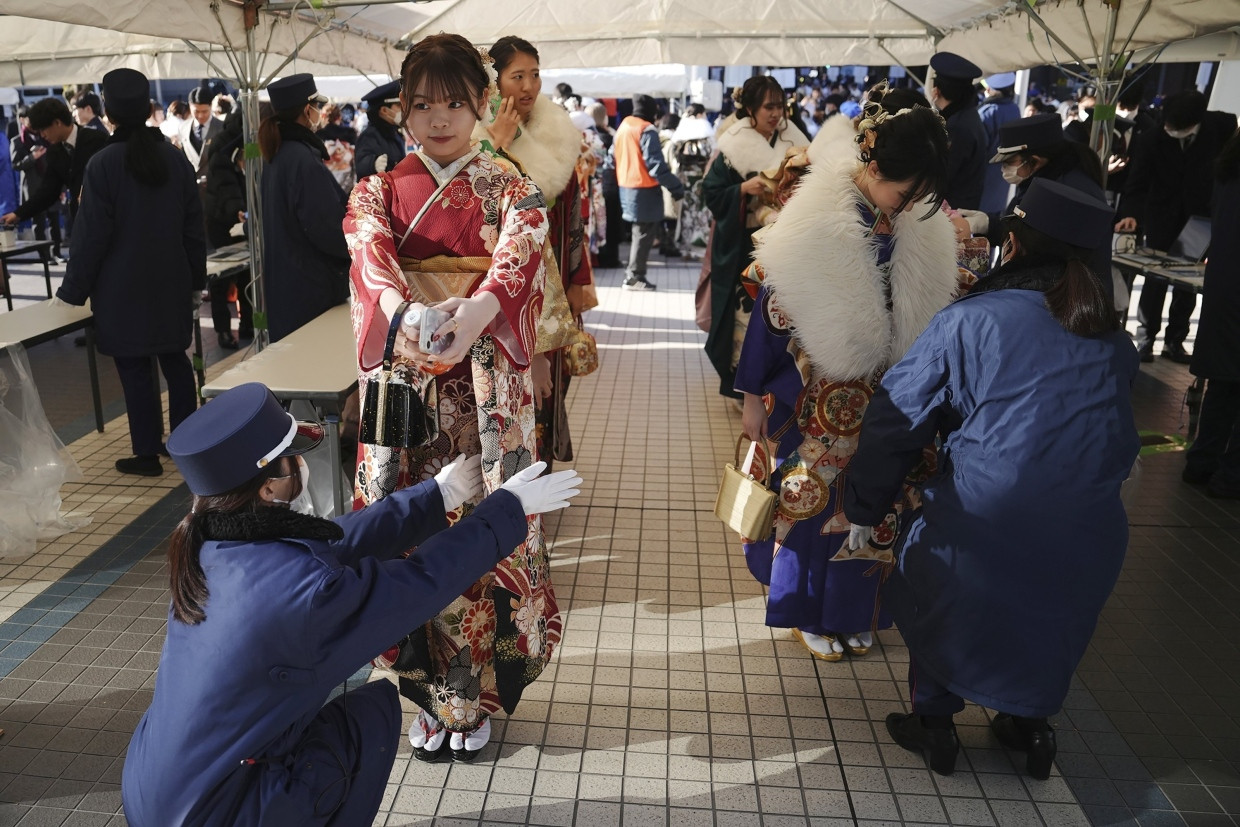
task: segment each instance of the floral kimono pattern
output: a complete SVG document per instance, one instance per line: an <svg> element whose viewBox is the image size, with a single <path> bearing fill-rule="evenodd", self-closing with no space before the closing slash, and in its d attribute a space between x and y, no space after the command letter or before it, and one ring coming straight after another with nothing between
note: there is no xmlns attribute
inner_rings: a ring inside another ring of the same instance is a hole
<svg viewBox="0 0 1240 827"><path fill-rule="evenodd" d="M477 150L444 170L415 152L388 172L366 177L353 192L344 226L351 257L351 310L358 351L359 379L363 386L378 372L389 324L377 305L384 288L395 288L407 299L430 303L489 291L499 300L501 312L471 349L470 358L438 376L425 375L406 360L395 361L393 375L436 398L440 432L431 444L407 450L361 444L355 488L355 508L368 504L392 492L430 478L459 453L482 455L485 491L489 493L536 459L534 410L528 364L534 349L547 275L542 256L548 229L543 195L507 161ZM539 517L531 517L525 542L435 618L402 641L401 692L453 731L470 731L500 708L513 712L524 688L541 674L561 636L561 621L549 577L548 555ZM447 515L451 524L469 512L475 502Z"/></svg>

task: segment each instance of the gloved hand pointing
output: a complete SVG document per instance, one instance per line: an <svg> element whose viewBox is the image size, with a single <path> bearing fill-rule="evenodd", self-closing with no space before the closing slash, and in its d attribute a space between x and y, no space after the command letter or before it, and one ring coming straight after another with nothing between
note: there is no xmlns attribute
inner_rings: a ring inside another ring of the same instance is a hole
<svg viewBox="0 0 1240 827"><path fill-rule="evenodd" d="M555 472L544 477L538 477L546 468L546 463L540 461L515 474L502 484L501 488L515 495L521 503L526 516L545 513L568 507L570 499L577 495L582 480L575 470L568 470Z"/></svg>
<svg viewBox="0 0 1240 827"><path fill-rule="evenodd" d="M441 469L434 478L439 487L444 504L445 511L453 511L468 501L480 497L483 492L482 459L480 455L468 458L461 453L455 460Z"/></svg>

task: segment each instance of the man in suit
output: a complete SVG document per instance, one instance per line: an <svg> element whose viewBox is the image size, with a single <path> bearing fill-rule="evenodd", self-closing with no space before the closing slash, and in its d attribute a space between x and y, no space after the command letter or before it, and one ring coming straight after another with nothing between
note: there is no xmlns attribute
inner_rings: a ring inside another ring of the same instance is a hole
<svg viewBox="0 0 1240 827"><path fill-rule="evenodd" d="M30 130L41 137L50 146L44 157L47 161L45 174L39 188L14 211L0 217L0 223L9 224L27 220L46 211L58 201L63 190L69 188L69 216L76 216L86 166L95 153L105 145L109 135L104 131L80 127L75 123L65 102L57 98L47 98L34 103L28 110Z"/></svg>
<svg viewBox="0 0 1240 827"><path fill-rule="evenodd" d="M1146 247L1168 251L1192 216L1209 216L1212 200L1215 160L1237 127L1237 117L1231 113L1207 111L1207 98L1193 88L1169 96L1164 103L1162 129L1150 129L1140 135L1132 146L1126 187L1115 232L1144 232ZM1138 307L1137 345L1143 362L1154 361L1153 343L1162 328L1163 309L1169 284L1165 279L1147 276ZM1188 287L1175 286L1172 295L1161 355L1175 362L1187 364L1192 360L1183 343L1189 331L1189 322L1196 305L1196 293Z"/></svg>
<svg viewBox="0 0 1240 827"><path fill-rule="evenodd" d="M201 86L190 92L189 101L192 117L182 123L180 131L180 142L186 156L200 179L204 178L207 172L207 157L211 143L220 133L223 127L222 122L213 116L212 111L213 92L209 87Z"/></svg>
<svg viewBox="0 0 1240 827"><path fill-rule="evenodd" d="M107 134L107 128L100 116L102 109L100 98L94 92L86 91L76 96L73 101L72 106L74 121L80 126L96 130Z"/></svg>
<svg viewBox="0 0 1240 827"><path fill-rule="evenodd" d="M10 140L10 157L13 168L20 173L20 198L27 200L39 189L47 167L45 156L50 147L30 128L27 107L23 106L18 109L19 132ZM59 204L57 202L48 212L35 215L32 219L36 240L44 240L48 237L49 228L54 247L49 255L45 250L44 257L54 264L61 264L61 232Z"/></svg>

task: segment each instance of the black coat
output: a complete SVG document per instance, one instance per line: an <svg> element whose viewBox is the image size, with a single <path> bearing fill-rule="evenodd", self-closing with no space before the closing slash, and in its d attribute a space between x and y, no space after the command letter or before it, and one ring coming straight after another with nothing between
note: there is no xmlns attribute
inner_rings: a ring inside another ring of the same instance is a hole
<svg viewBox="0 0 1240 827"><path fill-rule="evenodd" d="M1217 181L1214 192L1215 200L1212 218L1210 247L1206 267L1202 306L1190 370L1194 375L1240 383L1240 175L1227 181Z"/></svg>
<svg viewBox="0 0 1240 827"><path fill-rule="evenodd" d="M183 351L190 346L192 331L191 295L205 285L206 254L200 198L193 170L182 152L160 138L156 148L169 167L168 181L158 187L144 186L124 170L125 142L114 137L95 157L86 170L81 206L73 227L71 259L57 297L78 306L91 299L99 351L110 356L133 357Z"/></svg>
<svg viewBox="0 0 1240 827"><path fill-rule="evenodd" d="M405 157L405 143L397 127L388 123L377 121L377 113L357 139L354 157L357 181L376 172L375 162L379 156L387 155L386 171L392 169Z"/></svg>
<svg viewBox="0 0 1240 827"><path fill-rule="evenodd" d="M20 173L20 195L23 200L29 200L39 189L47 168L47 157L35 158L32 151L37 147L51 148L39 136L29 129L24 129L10 140L10 158L13 169Z"/></svg>
<svg viewBox="0 0 1240 827"><path fill-rule="evenodd" d="M342 229L347 197L323 162L328 158L322 141L303 126L281 123L282 144L272 161L264 166L261 183L264 259L264 289L271 342L277 341L348 298L350 260Z"/></svg>
<svg viewBox="0 0 1240 827"><path fill-rule="evenodd" d="M951 207L958 209L978 209L981 203L986 167L989 157L989 141L976 106L971 101L962 105L952 104L944 112L950 147L949 152L946 190L941 195Z"/></svg>
<svg viewBox="0 0 1240 827"><path fill-rule="evenodd" d="M62 191L67 188L70 193L69 208L71 217L76 215L87 166L92 157L106 145L109 139L108 134L95 129L78 127L75 149L70 153L64 143L53 146L44 157L47 162L47 170L37 192L14 211L20 220L27 220L46 211L58 202Z"/></svg>
<svg viewBox="0 0 1240 827"><path fill-rule="evenodd" d="M234 154L242 149L243 139L239 134L213 148L208 161L207 179L203 197L208 240L213 247L221 247L239 241L228 235L231 228L238 223L238 213L246 210L245 174L237 167Z"/></svg>
<svg viewBox="0 0 1240 827"><path fill-rule="evenodd" d="M1215 159L1237 128L1237 116L1223 112L1207 112L1193 141L1185 148L1161 128L1149 129L1138 136L1132 149L1124 197L1121 203L1121 217L1136 217L1147 246L1167 251L1191 216L1208 216L1211 208Z"/></svg>

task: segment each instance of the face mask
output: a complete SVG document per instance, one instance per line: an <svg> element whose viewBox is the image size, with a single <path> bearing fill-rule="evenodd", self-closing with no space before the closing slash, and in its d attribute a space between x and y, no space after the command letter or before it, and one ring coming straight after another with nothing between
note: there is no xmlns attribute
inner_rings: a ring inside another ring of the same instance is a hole
<svg viewBox="0 0 1240 827"><path fill-rule="evenodd" d="M1013 165L1009 165L1005 164L1001 166L1001 172L1003 179L1009 184L1014 185L1018 185L1025 179L1018 172L1025 164Z"/></svg>
<svg viewBox="0 0 1240 827"><path fill-rule="evenodd" d="M291 501L273 498L271 502L282 505L286 505L293 511L304 514L314 515L314 506L309 494L309 467L300 455L295 457L297 462L301 485L300 493Z"/></svg>
<svg viewBox="0 0 1240 827"><path fill-rule="evenodd" d="M396 125L400 125L402 118L403 112L400 107L390 107L388 110L390 114L389 123Z"/></svg>
<svg viewBox="0 0 1240 827"><path fill-rule="evenodd" d="M1165 127L1164 129L1167 135L1177 140L1182 140L1196 134L1199 128L1199 124L1186 129L1176 130Z"/></svg>

